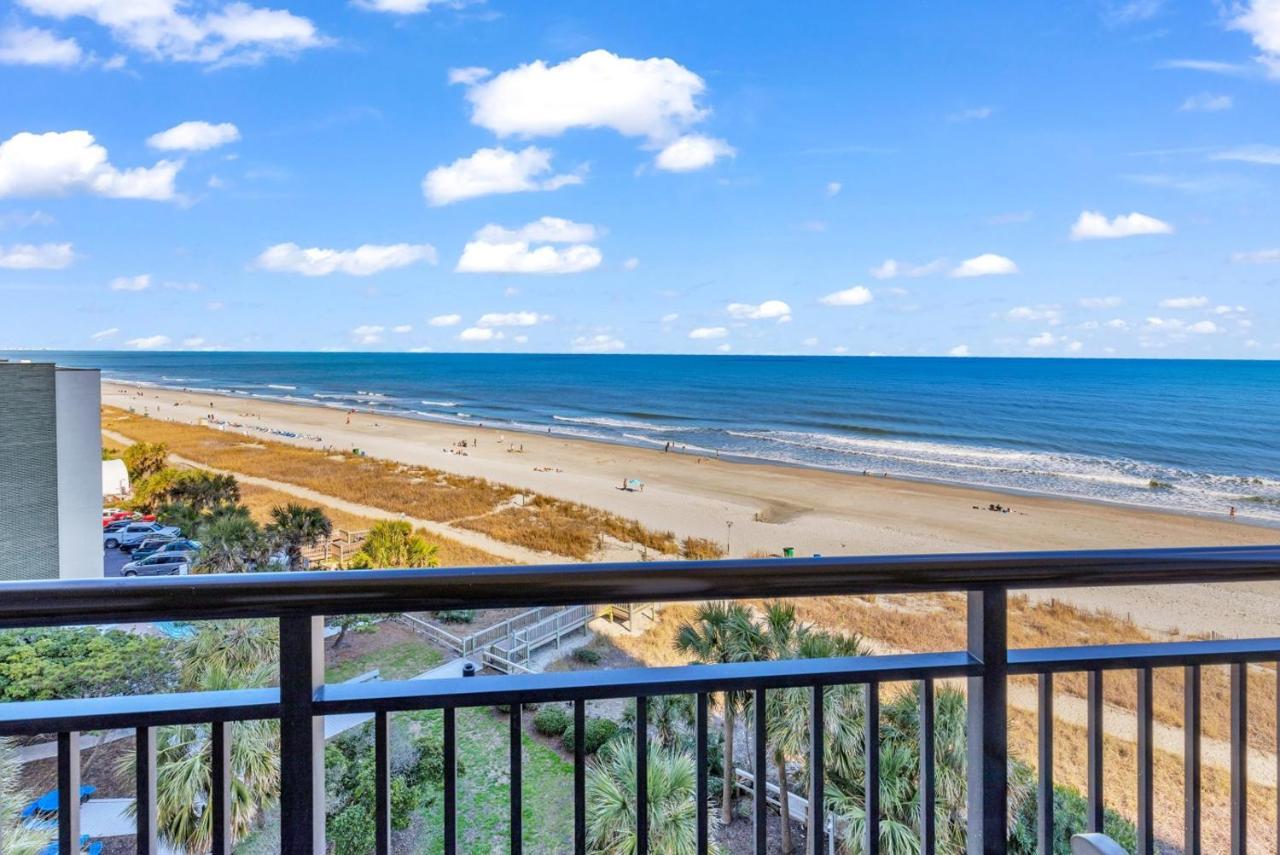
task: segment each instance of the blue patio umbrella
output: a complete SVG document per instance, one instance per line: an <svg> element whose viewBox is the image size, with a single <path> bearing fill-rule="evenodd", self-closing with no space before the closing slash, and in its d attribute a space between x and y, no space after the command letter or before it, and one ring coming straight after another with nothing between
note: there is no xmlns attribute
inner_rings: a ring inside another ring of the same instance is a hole
<svg viewBox="0 0 1280 855"><path fill-rule="evenodd" d="M46 793L38 799L27 806L22 813L22 817L30 817L36 814L56 814L58 809L59 791L55 789ZM81 785L80 790L80 803L84 802L96 791L96 787L89 785Z"/></svg>

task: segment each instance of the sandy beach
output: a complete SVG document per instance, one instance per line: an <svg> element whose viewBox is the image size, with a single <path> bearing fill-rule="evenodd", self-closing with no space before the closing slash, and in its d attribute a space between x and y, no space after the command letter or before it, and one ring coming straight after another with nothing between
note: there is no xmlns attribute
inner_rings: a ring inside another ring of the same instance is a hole
<svg viewBox="0 0 1280 855"><path fill-rule="evenodd" d="M374 456L492 480L609 510L656 528L728 543L730 555L779 554L788 546L798 554L828 555L1265 544L1280 542L1280 530L1222 518L1216 519L1049 497L1013 495L963 487L766 464L725 461L688 454L528 433L521 433L257 399L103 383L103 403L159 418L195 424L212 414L218 420L300 434L295 439L268 434L269 438L313 448L360 449ZM1280 584L1046 591L1037 594L1125 614L1151 629L1247 636L1272 634L1280 608ZM643 480L643 490L622 490L626 479ZM987 510L994 503L1012 510L1006 513Z"/></svg>

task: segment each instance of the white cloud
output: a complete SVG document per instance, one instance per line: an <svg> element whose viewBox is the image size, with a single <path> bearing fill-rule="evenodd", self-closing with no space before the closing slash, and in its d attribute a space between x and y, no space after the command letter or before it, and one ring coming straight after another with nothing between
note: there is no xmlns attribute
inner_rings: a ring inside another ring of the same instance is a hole
<svg viewBox="0 0 1280 855"><path fill-rule="evenodd" d="M662 323L667 324L674 322L680 318L680 314L675 312L663 314L660 320Z"/></svg>
<svg viewBox="0 0 1280 855"><path fill-rule="evenodd" d="M883 280L892 279L900 277L915 278L934 274L942 271L946 266L946 259L942 258L923 264L918 265L890 258L870 269L869 274L875 278Z"/></svg>
<svg viewBox="0 0 1280 855"><path fill-rule="evenodd" d="M213 124L205 121L187 121L149 137L147 143L150 147L161 150L202 151L218 147L239 140L240 136L239 130L234 124L228 123Z"/></svg>
<svg viewBox="0 0 1280 855"><path fill-rule="evenodd" d="M1108 321L1104 324L1107 328L1119 331L1127 331L1130 326L1128 322L1122 319L1113 319Z"/></svg>
<svg viewBox="0 0 1280 855"><path fill-rule="evenodd" d="M696 340L706 340L722 338L728 336L728 330L724 327L700 327L694 329L689 333L688 338Z"/></svg>
<svg viewBox="0 0 1280 855"><path fill-rule="evenodd" d="M1150 333L1154 332L1171 334L1175 337L1181 337L1184 333L1203 334L1211 334L1219 332L1220 328L1212 321L1206 320L1189 324L1176 318L1147 317L1143 331Z"/></svg>
<svg viewBox="0 0 1280 855"><path fill-rule="evenodd" d="M1251 75L1253 71L1250 65L1212 60L1186 59L1178 59L1161 62L1157 67L1163 69L1189 70L1228 76L1242 77Z"/></svg>
<svg viewBox="0 0 1280 855"><path fill-rule="evenodd" d="M435 327L445 327L454 326L461 322L461 315L457 314L444 314L432 317L428 322L429 325Z"/></svg>
<svg viewBox="0 0 1280 855"><path fill-rule="evenodd" d="M1204 296L1185 296L1183 297L1173 297L1160 300L1158 304L1160 308L1179 309L1185 309L1202 308L1209 305L1209 299Z"/></svg>
<svg viewBox="0 0 1280 855"><path fill-rule="evenodd" d="M825 192L828 197L833 197L839 194L842 189L842 183L837 181L831 181L826 185Z"/></svg>
<svg viewBox="0 0 1280 855"><path fill-rule="evenodd" d="M97 341L112 337L119 333L119 328L113 327L93 333L89 338L94 341Z"/></svg>
<svg viewBox="0 0 1280 855"><path fill-rule="evenodd" d="M352 329L352 335L359 344L376 344L382 342L382 337L385 327L380 325L362 325Z"/></svg>
<svg viewBox="0 0 1280 855"><path fill-rule="evenodd" d="M185 338L182 342L182 346L189 348L198 348L204 345L205 339L197 336L195 337L191 337Z"/></svg>
<svg viewBox="0 0 1280 855"><path fill-rule="evenodd" d="M623 266L625 270L632 271L636 270L640 264L640 260L634 256L623 261Z"/></svg>
<svg viewBox="0 0 1280 855"><path fill-rule="evenodd" d="M0 144L0 196L62 196L76 190L109 197L166 200L175 198L174 179L182 163L162 160L153 166L121 170L109 163L107 150L96 142L91 134L83 130L39 134L20 132Z"/></svg>
<svg viewBox="0 0 1280 855"><path fill-rule="evenodd" d="M487 313L481 316L476 325L480 327L524 326L532 326L551 319L549 315L541 315L535 312L527 311L518 311L503 313Z"/></svg>
<svg viewBox="0 0 1280 855"><path fill-rule="evenodd" d="M1218 326L1212 320L1205 320L1191 324L1186 328L1189 332L1197 334L1211 334L1219 332Z"/></svg>
<svg viewBox="0 0 1280 855"><path fill-rule="evenodd" d="M310 20L287 11L255 7L240 1L224 3L201 14L187 14L179 0L17 0L35 14L62 20L74 17L85 17L108 29L116 39L152 59L219 64L241 64L258 62L272 55L294 55L305 49L322 46L329 42Z"/></svg>
<svg viewBox="0 0 1280 855"><path fill-rule="evenodd" d="M1078 301L1080 306L1084 308L1094 309L1101 308L1113 308L1122 305L1123 299L1118 296L1105 296L1101 297L1090 297L1082 298Z"/></svg>
<svg viewBox="0 0 1280 855"><path fill-rule="evenodd" d="M722 353L728 353L732 351L732 345L728 343L723 343L716 346L715 351Z"/></svg>
<svg viewBox="0 0 1280 855"><path fill-rule="evenodd" d="M1231 260L1236 263L1263 264L1280 263L1280 249L1270 249L1266 250L1232 253Z"/></svg>
<svg viewBox="0 0 1280 855"><path fill-rule="evenodd" d="M1187 98L1180 107L1180 111L1189 112L1215 112L1229 110L1233 105L1233 99L1230 95L1206 93L1201 93Z"/></svg>
<svg viewBox="0 0 1280 855"><path fill-rule="evenodd" d="M255 266L268 271L299 273L306 276L322 276L337 273L359 276L367 276L421 262L436 264L437 256L435 248L426 244L362 245L352 250L342 250L319 248L303 248L292 242L272 246L263 251L256 260Z"/></svg>
<svg viewBox="0 0 1280 855"><path fill-rule="evenodd" d="M126 341L127 346L137 349L155 349L167 346L171 343L170 338L164 335L152 335L154 336L136 338Z"/></svg>
<svg viewBox="0 0 1280 855"><path fill-rule="evenodd" d="M1136 212L1125 215L1118 215L1109 220L1100 212L1084 210L1071 228L1071 240L1106 239L1115 239L1141 235L1169 234L1175 231L1171 225L1153 217Z"/></svg>
<svg viewBox="0 0 1280 855"><path fill-rule="evenodd" d="M669 141L708 114L696 101L706 88L703 79L671 59L654 58L641 60L620 57L605 50L594 50L552 66L538 60L501 73L491 79L471 85L466 96L473 106L472 122L502 137L513 136L529 137L556 136L572 128L610 128L625 136L645 138L654 144Z"/></svg>
<svg viewBox="0 0 1280 855"><path fill-rule="evenodd" d="M579 241L592 240L600 231L593 226L551 217L545 217L517 229L508 229L491 224L480 229L473 240L467 243L455 268L457 272L484 273L564 274L584 272L599 266L604 257L595 246ZM572 243L562 248L555 247L553 243Z"/></svg>
<svg viewBox="0 0 1280 855"><path fill-rule="evenodd" d="M625 342L613 336L604 333L591 336L584 336L576 337L572 342L572 348L574 352L585 353L597 353L616 352L625 349Z"/></svg>
<svg viewBox="0 0 1280 855"><path fill-rule="evenodd" d="M736 156L736 150L725 141L698 134L689 134L678 138L664 147L655 159L655 165L662 170L676 172L696 171L713 165L719 158Z"/></svg>
<svg viewBox="0 0 1280 855"><path fill-rule="evenodd" d="M1017 265L1009 258L991 253L987 253L966 260L950 271L949 276L957 278L969 278L993 275L1007 275L1019 273Z"/></svg>
<svg viewBox="0 0 1280 855"><path fill-rule="evenodd" d="M46 243L41 245L27 244L16 244L6 248L0 245L0 268L15 269L62 269L70 265L74 259L72 243Z"/></svg>
<svg viewBox="0 0 1280 855"><path fill-rule="evenodd" d="M51 225L56 222L54 217L42 211L36 210L31 212L15 211L0 213L0 229L10 228L23 229L32 226L42 226Z"/></svg>
<svg viewBox="0 0 1280 855"><path fill-rule="evenodd" d="M1083 343L1078 340L1074 340L1067 343L1065 347L1066 351L1074 353L1079 352L1083 349Z"/></svg>
<svg viewBox="0 0 1280 855"><path fill-rule="evenodd" d="M1216 161L1226 161L1275 166L1280 164L1280 146L1256 144L1241 146L1211 154L1210 159Z"/></svg>
<svg viewBox="0 0 1280 855"><path fill-rule="evenodd" d="M409 324L400 324L402 325L397 325L392 328L392 332L399 334L406 334L413 331L413 326Z"/></svg>
<svg viewBox="0 0 1280 855"><path fill-rule="evenodd" d="M432 7L455 7L462 5L461 0L355 0L355 5L366 10L385 13L403 15L417 14L428 11Z"/></svg>
<svg viewBox="0 0 1280 855"><path fill-rule="evenodd" d="M1260 53L1258 59L1273 77L1280 77L1280 0L1249 0L1245 4L1235 6L1240 14L1230 22L1229 26L1233 29L1241 30L1249 34Z"/></svg>
<svg viewBox="0 0 1280 855"><path fill-rule="evenodd" d="M54 33L43 29L16 27L0 30L0 64L43 66L70 66L80 63L82 56L81 48L74 38L59 39Z"/></svg>
<svg viewBox="0 0 1280 855"><path fill-rule="evenodd" d="M1011 309L1005 313L1005 318L1012 321L1035 321L1040 322L1047 321L1051 323L1059 322L1061 318L1061 313L1057 306L1019 306Z"/></svg>
<svg viewBox="0 0 1280 855"><path fill-rule="evenodd" d="M994 108L989 106L981 106L981 107L966 109L953 113L948 116L948 120L952 122L965 122L970 121L983 120L991 117L994 112Z"/></svg>
<svg viewBox="0 0 1280 855"><path fill-rule="evenodd" d="M476 66L471 67L449 68L447 75L449 85L458 85L471 86L490 76L492 72L487 68Z"/></svg>
<svg viewBox="0 0 1280 855"><path fill-rule="evenodd" d="M959 357L965 357L970 355L970 347L966 344L962 344L952 347L948 352L948 356Z"/></svg>
<svg viewBox="0 0 1280 855"><path fill-rule="evenodd" d="M1050 332L1047 331L1028 339L1026 342L1027 346L1037 348L1049 347L1057 343L1058 339Z"/></svg>
<svg viewBox="0 0 1280 855"><path fill-rule="evenodd" d="M116 291L138 291L147 290L151 285L151 277L148 273L129 277L123 276L114 278L109 284L110 289Z"/></svg>
<svg viewBox="0 0 1280 855"><path fill-rule="evenodd" d="M820 298L820 302L829 306L858 306L868 304L874 300L871 290L863 286L854 286L850 288L830 293Z"/></svg>
<svg viewBox="0 0 1280 855"><path fill-rule="evenodd" d="M791 317L791 308L786 302L774 299L765 301L759 304L731 303L727 305L726 310L731 317L742 320L759 320L776 319L779 323L790 321Z"/></svg>
<svg viewBox="0 0 1280 855"><path fill-rule="evenodd" d="M581 174L544 175L552 171L550 150L529 146L517 152L500 147L480 149L468 157L460 158L447 166L440 166L427 173L422 182L423 194L431 205L440 206L467 199L488 195L535 191L551 191L569 185L582 183Z"/></svg>
<svg viewBox="0 0 1280 855"><path fill-rule="evenodd" d="M491 328L471 327L462 331L457 337L459 341L470 342L484 342L502 338L504 334Z"/></svg>

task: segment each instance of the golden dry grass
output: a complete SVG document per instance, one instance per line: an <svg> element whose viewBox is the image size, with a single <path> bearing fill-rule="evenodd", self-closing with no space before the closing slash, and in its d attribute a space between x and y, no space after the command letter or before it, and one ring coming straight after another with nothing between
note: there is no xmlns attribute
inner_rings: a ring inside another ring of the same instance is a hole
<svg viewBox="0 0 1280 855"><path fill-rule="evenodd" d="M491 514L460 521L459 526L532 549L587 560L600 549L606 537L633 544L665 554L678 552L678 544L672 532L654 532L636 522L586 505L534 495L523 506L509 507Z"/></svg>
<svg viewBox="0 0 1280 855"><path fill-rule="evenodd" d="M712 560L722 558L725 554L725 548L718 542L707 538L687 537L681 542L680 551L682 557L691 560Z"/></svg>

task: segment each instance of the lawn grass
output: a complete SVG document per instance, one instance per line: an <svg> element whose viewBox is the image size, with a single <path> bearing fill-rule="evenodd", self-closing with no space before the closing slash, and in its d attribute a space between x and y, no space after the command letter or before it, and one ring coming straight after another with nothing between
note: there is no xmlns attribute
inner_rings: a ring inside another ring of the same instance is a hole
<svg viewBox="0 0 1280 855"><path fill-rule="evenodd" d="M412 639L396 642L350 658L326 667L326 681L330 683L342 682L377 668L383 680L409 679L442 664L444 657L439 651L420 640Z"/></svg>

